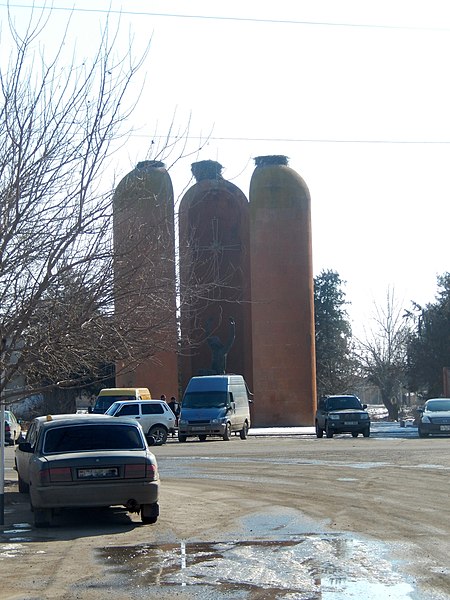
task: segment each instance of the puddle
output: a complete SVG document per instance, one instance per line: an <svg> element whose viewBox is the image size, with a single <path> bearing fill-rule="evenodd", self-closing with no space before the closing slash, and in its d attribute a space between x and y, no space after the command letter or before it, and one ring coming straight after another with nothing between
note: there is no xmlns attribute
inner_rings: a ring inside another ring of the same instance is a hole
<svg viewBox="0 0 450 600"><path fill-rule="evenodd" d="M384 600L389 597L398 600L411 600L414 588L395 571L391 563L384 558L385 550L381 544L353 539L344 534L322 534L299 535L294 539L282 541L227 541L214 543L184 542L177 544L147 544L136 546L108 547L97 550L97 558L106 565L106 575L100 586L106 588L112 586L122 588L132 597L131 591L138 588L141 593L149 586L155 594L155 584L174 594L181 593L181 588L194 593L197 588L200 597L231 598L275 600L342 600L360 598L367 600Z"/></svg>
<svg viewBox="0 0 450 600"><path fill-rule="evenodd" d="M24 547L19 543L8 543L6 544L0 545L0 560L4 558L12 558L20 556L24 552Z"/></svg>
<svg viewBox="0 0 450 600"><path fill-rule="evenodd" d="M14 529L4 529L2 533L5 535L9 535L22 534L28 531L32 531L32 527L31 524L27 523L20 523L16 524L12 524L11 527Z"/></svg>

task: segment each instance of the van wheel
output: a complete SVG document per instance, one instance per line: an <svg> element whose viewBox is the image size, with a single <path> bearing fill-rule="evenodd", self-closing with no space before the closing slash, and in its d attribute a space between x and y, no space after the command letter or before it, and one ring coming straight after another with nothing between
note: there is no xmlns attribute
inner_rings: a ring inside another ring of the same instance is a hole
<svg viewBox="0 0 450 600"><path fill-rule="evenodd" d="M231 437L231 424L228 422L227 422L223 436L223 440L225 441L229 441Z"/></svg>
<svg viewBox="0 0 450 600"><path fill-rule="evenodd" d="M168 435L168 432L166 428L160 425L155 425L149 430L148 435L153 437L155 441L155 445L162 445L166 443Z"/></svg>
<svg viewBox="0 0 450 600"><path fill-rule="evenodd" d="M178 437L178 441L182 443L185 443L187 441L187 437L188 436L184 435L179 434Z"/></svg>
<svg viewBox="0 0 450 600"><path fill-rule="evenodd" d="M249 423L245 422L243 427L241 431L240 432L240 438L243 440L247 439L248 433L248 424Z"/></svg>
<svg viewBox="0 0 450 600"><path fill-rule="evenodd" d="M206 441L207 436L203 434L198 436L200 441L202 442Z"/></svg>

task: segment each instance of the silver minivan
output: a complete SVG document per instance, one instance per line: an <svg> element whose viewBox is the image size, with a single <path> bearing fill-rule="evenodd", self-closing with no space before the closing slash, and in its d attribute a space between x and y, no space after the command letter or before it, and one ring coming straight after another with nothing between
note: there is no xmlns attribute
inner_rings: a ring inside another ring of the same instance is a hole
<svg viewBox="0 0 450 600"><path fill-rule="evenodd" d="M182 400L178 426L178 441L185 442L188 436L197 436L201 441L205 441L208 436L220 436L224 440L229 440L232 433L239 434L241 439L246 439L251 424L250 411L251 395L244 379L241 375L212 375L193 377L189 382Z"/></svg>
<svg viewBox="0 0 450 600"><path fill-rule="evenodd" d="M159 400L137 400L136 402L128 400L114 402L104 414L115 417L122 416L127 416L138 420L143 429L146 436L153 436L155 445L163 445L167 440L168 434L175 431L176 423L176 417L165 401Z"/></svg>

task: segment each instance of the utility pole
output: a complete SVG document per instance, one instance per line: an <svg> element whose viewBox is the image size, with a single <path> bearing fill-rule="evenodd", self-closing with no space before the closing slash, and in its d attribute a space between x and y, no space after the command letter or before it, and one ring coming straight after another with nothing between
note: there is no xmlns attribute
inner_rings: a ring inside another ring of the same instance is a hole
<svg viewBox="0 0 450 600"><path fill-rule="evenodd" d="M3 527L4 523L5 505L4 501L5 479L5 441L6 443L5 434L5 408L3 388L3 372L2 374L0 385L0 525Z"/></svg>

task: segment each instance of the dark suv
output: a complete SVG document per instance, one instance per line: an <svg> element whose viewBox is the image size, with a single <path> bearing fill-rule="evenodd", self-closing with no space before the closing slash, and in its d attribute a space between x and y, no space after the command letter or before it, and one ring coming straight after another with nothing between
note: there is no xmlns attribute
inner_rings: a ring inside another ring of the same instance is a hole
<svg viewBox="0 0 450 600"><path fill-rule="evenodd" d="M322 438L325 431L326 438L332 438L335 433L351 433L353 437L357 437L360 432L365 437L369 437L370 433L370 420L368 412L366 411L367 405L363 405L355 395L331 395L320 398L316 414L315 421L316 434L318 438Z"/></svg>

